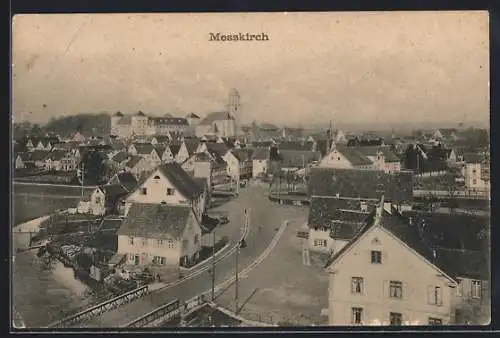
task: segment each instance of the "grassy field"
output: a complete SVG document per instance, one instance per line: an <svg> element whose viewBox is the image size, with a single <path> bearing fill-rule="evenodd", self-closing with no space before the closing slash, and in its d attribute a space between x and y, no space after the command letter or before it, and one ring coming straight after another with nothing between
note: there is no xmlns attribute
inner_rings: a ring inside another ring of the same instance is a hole
<svg viewBox="0 0 500 338"><path fill-rule="evenodd" d="M327 307L328 291L328 280L327 275L323 268L324 263L318 256L311 256L311 266L307 267L302 264L301 242L296 237L296 232L302 225L305 220L294 220L289 225L278 244L267 258L244 278L240 278L239 289L239 305L243 306L240 315L248 319L283 325L318 325L327 323L327 318L321 315L321 310ZM221 305L234 311L235 307L234 299L235 289L234 284L222 294L217 301Z"/></svg>
<svg viewBox="0 0 500 338"><path fill-rule="evenodd" d="M64 209L76 207L81 196L81 188L77 187L69 187L34 185L14 184L12 201L13 207L13 225L28 221L32 219L46 215L53 212L58 209ZM84 188L87 190L93 190L93 188Z"/></svg>
<svg viewBox="0 0 500 338"><path fill-rule="evenodd" d="M70 199L68 198L48 198L46 197L42 198L35 196L16 196L14 193L13 200L13 218L12 223L13 226L51 213L58 209L64 209L76 207L79 200L79 198Z"/></svg>

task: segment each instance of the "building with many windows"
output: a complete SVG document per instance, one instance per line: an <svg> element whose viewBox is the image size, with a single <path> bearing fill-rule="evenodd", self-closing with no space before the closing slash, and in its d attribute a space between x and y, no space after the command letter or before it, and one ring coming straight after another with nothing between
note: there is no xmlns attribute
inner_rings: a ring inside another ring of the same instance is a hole
<svg viewBox="0 0 500 338"><path fill-rule="evenodd" d="M411 217L406 218L395 208L386 209L383 196L366 226L360 228L350 241L332 255L327 265L329 276L329 325L435 325L461 323L468 304L472 303L478 309L487 309L489 296L489 270L484 251L474 247L469 243L460 249L444 243L454 241L454 232L442 233L424 222L414 222ZM488 322L488 315L484 314L482 325Z"/></svg>
<svg viewBox="0 0 500 338"><path fill-rule="evenodd" d="M156 117L148 116L140 110L139 112L133 115L125 115L119 111L111 116L111 134L120 138L131 138L136 136L159 135L167 135L170 133L185 133L189 128L189 120L187 118L175 117Z"/></svg>

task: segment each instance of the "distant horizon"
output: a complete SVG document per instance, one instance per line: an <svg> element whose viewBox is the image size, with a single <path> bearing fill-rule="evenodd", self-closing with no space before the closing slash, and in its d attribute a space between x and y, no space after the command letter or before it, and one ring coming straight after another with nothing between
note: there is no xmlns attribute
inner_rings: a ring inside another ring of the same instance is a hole
<svg viewBox="0 0 500 338"><path fill-rule="evenodd" d="M178 14L65 14L17 15L13 17L12 36L12 108L14 119L43 123L54 117L82 112L114 111L133 112L140 110L157 117L176 111L195 112L200 115L226 109L229 89L236 88L241 96L240 121L248 123L254 119L276 124L285 121L293 124L334 120L338 123L356 123L363 120L384 125L403 120L410 124L460 122L489 119L489 50L488 13L484 11L435 12L225 13ZM268 41L238 42L210 41L208 32L267 32Z"/></svg>
<svg viewBox="0 0 500 338"><path fill-rule="evenodd" d="M440 122L425 122L408 124L403 121L398 121L397 124L389 125L385 123L376 124L368 122L350 122L344 123L338 120L334 125L334 129L345 129L345 131L389 131L394 130L395 132L400 131L408 131L420 129L450 128L485 128L489 129L490 125L488 122L476 121L469 121L460 127L458 121ZM301 127L305 129L322 129L327 130L330 126L330 121L302 123L273 123L266 121L255 120L257 125L268 124L272 124L279 128L284 127L296 128ZM163 115L153 115L143 111L147 116L160 117L169 114L173 117L186 117L187 114L194 113L202 120L205 116L198 112L167 113ZM61 119L66 117L82 115L106 115L111 116L117 112L107 112L103 111L94 113L85 112L55 117L55 119ZM42 127L46 126L51 121L47 121L42 123L31 123L40 125ZM133 115L138 112L130 113L119 111L125 115ZM18 124L31 121L25 120L23 121L13 121ZM242 125L251 125L252 121L242 123Z"/></svg>

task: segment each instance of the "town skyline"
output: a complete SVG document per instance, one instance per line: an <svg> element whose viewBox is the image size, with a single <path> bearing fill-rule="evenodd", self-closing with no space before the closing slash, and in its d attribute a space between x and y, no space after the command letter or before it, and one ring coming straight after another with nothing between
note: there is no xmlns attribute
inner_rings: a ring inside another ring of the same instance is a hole
<svg viewBox="0 0 500 338"><path fill-rule="evenodd" d="M33 15L15 16L13 26L13 60L12 99L14 120L41 123L66 115L121 111L130 115L140 110L151 116L162 116L169 113L175 116L194 112L202 118L210 112L224 110L229 89L237 88L241 95L241 118L244 124L253 120L281 125L283 120L292 125L326 123L333 118L338 125L374 121L381 125L391 125L395 123L449 124L489 122L489 60L488 17L486 12L402 13L373 13L362 16L356 13L288 13L175 15L171 14L125 15ZM229 31L269 32L270 41L226 43L208 41L207 32ZM304 23L298 28L293 28L297 22ZM337 34L317 34L331 31Z"/></svg>

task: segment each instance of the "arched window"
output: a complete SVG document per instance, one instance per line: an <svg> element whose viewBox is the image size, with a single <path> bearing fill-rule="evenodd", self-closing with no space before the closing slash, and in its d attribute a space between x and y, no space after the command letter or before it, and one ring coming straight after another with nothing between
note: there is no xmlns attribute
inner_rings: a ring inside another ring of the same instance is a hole
<svg viewBox="0 0 500 338"><path fill-rule="evenodd" d="M160 179L159 175L158 175L154 176L154 178L155 180L159 180Z"/></svg>

